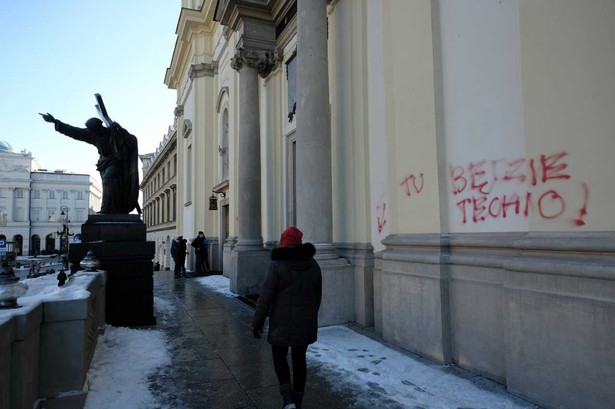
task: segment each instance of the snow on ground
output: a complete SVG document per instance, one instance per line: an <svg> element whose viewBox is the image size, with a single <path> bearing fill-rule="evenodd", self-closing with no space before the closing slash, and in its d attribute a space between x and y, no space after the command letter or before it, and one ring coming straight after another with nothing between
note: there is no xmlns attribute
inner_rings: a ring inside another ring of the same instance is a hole
<svg viewBox="0 0 615 409"><path fill-rule="evenodd" d="M148 376L153 375L158 367L171 365L171 358L163 332L158 330L138 329L107 326L104 334L99 337L94 357L88 375L89 390L84 409L135 408L149 408L160 407L149 389Z"/></svg>
<svg viewBox="0 0 615 409"><path fill-rule="evenodd" d="M229 288L229 279L221 275L214 275L210 276L194 278L198 283L212 290L230 297L236 297L236 294L232 293Z"/></svg>
<svg viewBox="0 0 615 409"><path fill-rule="evenodd" d="M420 407L434 409L444 409L464 407L498 409L529 408L533 406L514 398L507 394L495 393L482 389L468 380L444 371L446 367L435 364L429 365L358 333L344 326L332 326L319 329L318 341L308 349L308 361L317 362L327 369L327 378L333 387L353 390L359 403L371 407L369 400L371 390L377 391L406 408Z"/></svg>
<svg viewBox="0 0 615 409"><path fill-rule="evenodd" d="M319 373L324 374L333 389L351 390L359 403L367 407L373 407L376 402L370 402L374 391L406 408L444 409L468 407L490 409L527 409L535 406L506 394L496 387L481 387L480 382L473 382L450 373L445 366L425 363L386 345L354 331L345 326L332 326L319 329L318 341L308 349L308 358L310 365L319 367ZM95 355L89 373L89 390L85 409L129 408L162 408L148 389L148 377L154 374L157 368L172 364L163 331L120 328L107 326L105 334L99 337ZM195 279L201 284L227 296L234 296L229 290L228 279L222 276L210 276ZM157 311L171 311L174 307L171 302L156 298L155 303Z"/></svg>
<svg viewBox="0 0 615 409"><path fill-rule="evenodd" d="M496 409L512 409L531 408L535 406L503 393L495 393L484 389L465 379L446 372L445 367L437 364L429 365L421 362L382 343L375 341L344 326L332 326L319 329L318 341L308 348L308 361L326 369L327 379L333 388L352 390L359 403L370 407L375 403L368 401L372 391L376 391L403 406L409 408L422 407L432 409L444 409L466 407ZM228 295L233 295L229 290L229 279L222 276L201 277L198 283Z"/></svg>

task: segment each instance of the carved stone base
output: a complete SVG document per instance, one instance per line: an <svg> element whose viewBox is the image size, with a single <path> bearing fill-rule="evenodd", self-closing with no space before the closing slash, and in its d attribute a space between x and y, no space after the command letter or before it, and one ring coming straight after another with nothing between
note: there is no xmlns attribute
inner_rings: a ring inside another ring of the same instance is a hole
<svg viewBox="0 0 615 409"><path fill-rule="evenodd" d="M151 241L146 241L146 232L145 225L137 215L91 215L86 223L82 225L82 242L69 245L69 261L75 267L84 258L88 250L92 250L101 263L100 269L107 271L106 322L111 325L118 326L141 326L157 324L153 308L153 267L152 260L155 254L155 243Z"/></svg>

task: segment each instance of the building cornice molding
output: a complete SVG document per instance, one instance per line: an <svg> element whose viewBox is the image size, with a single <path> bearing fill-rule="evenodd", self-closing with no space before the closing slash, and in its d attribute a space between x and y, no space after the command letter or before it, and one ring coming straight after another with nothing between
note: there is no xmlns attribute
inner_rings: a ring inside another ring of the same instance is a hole
<svg viewBox="0 0 615 409"><path fill-rule="evenodd" d="M159 153L151 159L151 163L149 167L146 172L144 172L141 184L142 188L159 172L161 167L172 159L172 155L176 153L176 132L173 133L162 147Z"/></svg>
<svg viewBox="0 0 615 409"><path fill-rule="evenodd" d="M182 8L178 20L176 31L177 38L173 52L170 65L166 72L164 82L170 89L176 89L179 85L192 48L192 37L196 34L203 34L209 37L213 36L217 23L213 19L216 6L216 1L204 1L200 10Z"/></svg>
<svg viewBox="0 0 615 409"><path fill-rule="evenodd" d="M214 19L224 26L229 26L233 31L237 31L242 21L247 18L264 21L272 21L271 15L273 0L219 0L217 10Z"/></svg>
<svg viewBox="0 0 615 409"><path fill-rule="evenodd" d="M214 77L218 72L218 62L209 63L191 64L188 74L189 78L192 79L206 76L209 77ZM183 109L182 112L183 115Z"/></svg>

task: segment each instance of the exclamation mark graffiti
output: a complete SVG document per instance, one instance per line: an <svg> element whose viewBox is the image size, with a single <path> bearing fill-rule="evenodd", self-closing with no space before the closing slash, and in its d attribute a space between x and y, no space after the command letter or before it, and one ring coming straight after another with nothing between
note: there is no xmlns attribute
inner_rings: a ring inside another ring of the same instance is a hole
<svg viewBox="0 0 615 409"><path fill-rule="evenodd" d="M380 206L377 206L377 208L381 209L381 216L377 216L377 224L378 232L381 234L383 230L386 223L385 215L386 203L384 203Z"/></svg>
<svg viewBox="0 0 615 409"><path fill-rule="evenodd" d="M583 207L579 210L579 218L575 219L574 222L576 226L583 226L585 225L584 218L587 214L587 209L589 197L589 190L588 185L584 182L581 183L581 184L584 196L584 203Z"/></svg>

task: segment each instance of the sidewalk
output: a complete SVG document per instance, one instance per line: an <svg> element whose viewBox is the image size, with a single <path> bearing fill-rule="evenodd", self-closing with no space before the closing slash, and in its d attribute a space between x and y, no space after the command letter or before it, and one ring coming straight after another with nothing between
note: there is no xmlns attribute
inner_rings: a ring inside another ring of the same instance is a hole
<svg viewBox="0 0 615 409"><path fill-rule="evenodd" d="M130 346L131 350L122 354L124 379L121 387L105 391L89 391L100 407L107 408L112 399L123 394L139 395L143 387L150 396L149 402L131 401L129 409L241 409L280 409L281 401L266 334L259 341L253 338L251 324L253 309L236 298L228 290L226 278L219 276L174 279L172 271L155 272L155 304L158 324L149 330L112 329L159 337L158 343L148 345L146 340L128 342L109 337L105 342L116 348ZM308 380L303 408L308 409L365 409L376 408L399 409L532 409L536 406L507 394L502 386L452 366L439 365L384 343L373 333L350 324L345 326L326 327L319 330L319 341L308 348ZM157 362L158 369L135 375L136 367L145 361ZM100 355L100 359L111 361L119 359L107 351ZM147 376L141 384L137 376ZM114 370L112 376L123 370Z"/></svg>
<svg viewBox="0 0 615 409"><path fill-rule="evenodd" d="M173 304L176 308L157 309L157 328L167 333L173 364L156 375L153 382L154 394L161 403L173 408L201 409L205 408L228 409L280 409L281 403L276 376L273 369L270 346L266 341L266 335L259 340L253 338L251 326L253 309L235 298L218 293L198 283L196 278L174 279L172 271L162 271L155 274L155 292L156 302L163 300ZM363 408L355 405L350 393L333 393L330 386L317 368L309 367L308 384L306 388L305 408L326 408L330 409Z"/></svg>

